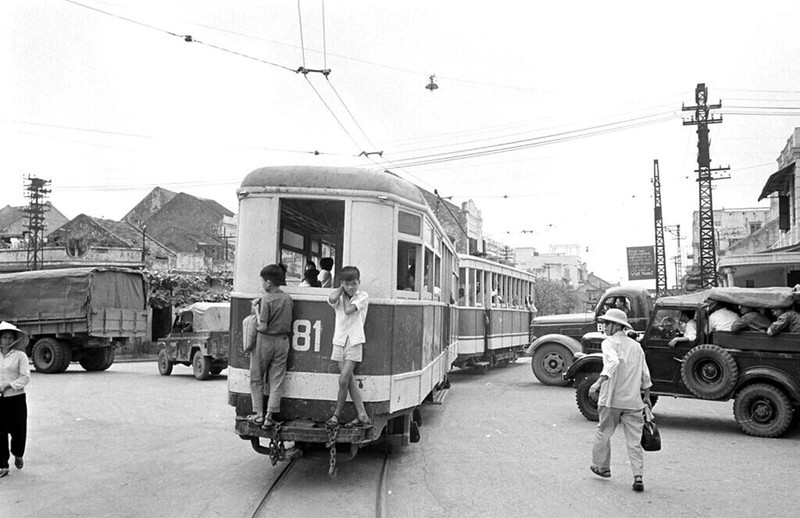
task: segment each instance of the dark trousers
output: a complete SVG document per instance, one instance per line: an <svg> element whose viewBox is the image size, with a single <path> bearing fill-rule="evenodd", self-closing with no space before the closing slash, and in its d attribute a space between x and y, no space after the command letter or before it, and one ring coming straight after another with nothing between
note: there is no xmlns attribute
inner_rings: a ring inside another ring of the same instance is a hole
<svg viewBox="0 0 800 518"><path fill-rule="evenodd" d="M0 397L0 469L9 467L9 463L10 453L18 457L22 457L25 450L27 430L27 411L26 396L24 393L19 395L8 397ZM11 436L10 447L9 453L9 435Z"/></svg>

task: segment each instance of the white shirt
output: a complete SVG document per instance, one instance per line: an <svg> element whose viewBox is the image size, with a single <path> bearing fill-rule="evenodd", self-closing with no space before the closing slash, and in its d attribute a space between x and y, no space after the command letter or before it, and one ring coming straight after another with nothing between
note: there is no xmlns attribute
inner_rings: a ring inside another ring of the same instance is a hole
<svg viewBox="0 0 800 518"><path fill-rule="evenodd" d="M358 290L350 300L350 303L356 307L358 311L349 315L345 313L343 297L347 294L341 294L335 304L331 304L330 300L326 299L335 311L335 326L333 340L333 345L344 346L348 344L354 345L366 343L364 331L364 324L366 319L369 301L368 293Z"/></svg>
<svg viewBox="0 0 800 518"><path fill-rule="evenodd" d="M5 389L2 394L3 397L15 396L24 393L24 387L30 382L30 370L28 357L23 351L12 349L5 356L0 349L0 385L10 384L10 387Z"/></svg>
<svg viewBox="0 0 800 518"><path fill-rule="evenodd" d="M720 308L709 315L709 323L711 331L730 331L733 323L739 318L737 314L726 308Z"/></svg>
<svg viewBox="0 0 800 518"><path fill-rule="evenodd" d="M641 394L641 390L652 386L649 370L646 363L644 352L638 342L628 337L624 331L620 331L602 341L603 369L600 376L605 375L609 378L601 386L598 405L617 409L638 410L645 406Z"/></svg>

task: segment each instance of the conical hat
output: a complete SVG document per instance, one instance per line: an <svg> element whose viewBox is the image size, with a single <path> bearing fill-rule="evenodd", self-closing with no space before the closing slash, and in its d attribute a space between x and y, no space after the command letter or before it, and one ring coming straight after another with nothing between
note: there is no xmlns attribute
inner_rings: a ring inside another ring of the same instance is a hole
<svg viewBox="0 0 800 518"><path fill-rule="evenodd" d="M0 322L0 334L4 331L11 331L15 333L15 341L12 345L13 348L23 351L25 351L27 346L29 342L29 338L26 333L22 331L12 324L4 321Z"/></svg>

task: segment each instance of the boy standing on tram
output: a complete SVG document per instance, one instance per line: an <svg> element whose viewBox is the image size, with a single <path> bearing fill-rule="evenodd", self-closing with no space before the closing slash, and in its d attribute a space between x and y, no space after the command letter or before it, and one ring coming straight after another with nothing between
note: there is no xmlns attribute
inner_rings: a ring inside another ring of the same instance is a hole
<svg viewBox="0 0 800 518"><path fill-rule="evenodd" d="M247 417L248 421L266 428L274 425L273 416L280 412L280 408L289 349L290 345L288 335L291 330L293 302L290 296L281 290L280 286L285 285L285 271L280 265L272 264L264 267L260 273L265 294L252 302L252 308L257 318L257 333L256 344L250 356L250 382L252 403L254 414ZM264 396L265 376L269 389L266 416L264 410Z"/></svg>
<svg viewBox="0 0 800 518"><path fill-rule="evenodd" d="M369 302L368 294L360 289L360 272L356 266L344 266L340 272L341 286L329 295L328 302L335 310L335 326L331 359L338 362L340 372L336 408L334 413L326 423L330 426L338 426L345 406L348 391L353 401L357 412L357 418L348 423L347 426L371 425L371 421L366 411L354 374L354 369L362 360L363 346L365 342L364 328Z"/></svg>

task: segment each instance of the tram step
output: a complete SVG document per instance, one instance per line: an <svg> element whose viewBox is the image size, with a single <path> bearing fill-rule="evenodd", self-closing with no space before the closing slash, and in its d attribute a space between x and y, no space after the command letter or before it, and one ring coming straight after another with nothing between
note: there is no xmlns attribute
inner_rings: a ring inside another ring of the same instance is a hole
<svg viewBox="0 0 800 518"><path fill-rule="evenodd" d="M431 402L431 404L441 405L443 404L449 389L442 389L434 392Z"/></svg>

